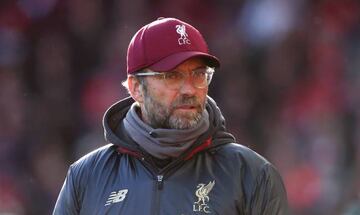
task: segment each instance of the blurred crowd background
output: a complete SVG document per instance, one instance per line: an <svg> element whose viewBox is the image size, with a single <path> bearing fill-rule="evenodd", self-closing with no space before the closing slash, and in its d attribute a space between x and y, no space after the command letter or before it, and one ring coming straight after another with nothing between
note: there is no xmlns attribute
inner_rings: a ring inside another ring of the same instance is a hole
<svg viewBox="0 0 360 215"><path fill-rule="evenodd" d="M70 164L86 153L104 144L102 125L102 115L109 105L128 95L120 84L126 77L126 48L133 34L142 26L160 17L177 17L192 24L200 30L208 42L211 52L220 58L222 65L215 74L209 93L216 100L227 120L227 127L236 137L239 142L250 147L267 158L276 165L284 179L287 188L290 205L294 215L345 215L360 214L360 1L353 0L147 0L0 0L0 215L35 215L50 214Z"/></svg>

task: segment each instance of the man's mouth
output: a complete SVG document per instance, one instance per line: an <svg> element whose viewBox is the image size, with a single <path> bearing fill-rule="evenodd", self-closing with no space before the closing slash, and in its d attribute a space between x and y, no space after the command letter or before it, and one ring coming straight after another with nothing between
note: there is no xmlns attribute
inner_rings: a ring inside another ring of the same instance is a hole
<svg viewBox="0 0 360 215"><path fill-rule="evenodd" d="M196 109L196 106L192 105L180 105L175 108L177 109L184 109L185 110Z"/></svg>

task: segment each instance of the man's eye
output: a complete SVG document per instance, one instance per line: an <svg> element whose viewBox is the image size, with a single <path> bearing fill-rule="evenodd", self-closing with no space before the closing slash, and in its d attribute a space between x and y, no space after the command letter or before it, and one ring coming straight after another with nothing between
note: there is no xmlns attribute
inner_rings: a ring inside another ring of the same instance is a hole
<svg viewBox="0 0 360 215"><path fill-rule="evenodd" d="M170 73L166 73L165 76L166 79L177 80L182 78L182 75L178 72L168 72Z"/></svg>
<svg viewBox="0 0 360 215"><path fill-rule="evenodd" d="M197 69L199 70L195 70L193 73L193 76L196 78L201 78L205 77L206 73L206 70L204 69Z"/></svg>

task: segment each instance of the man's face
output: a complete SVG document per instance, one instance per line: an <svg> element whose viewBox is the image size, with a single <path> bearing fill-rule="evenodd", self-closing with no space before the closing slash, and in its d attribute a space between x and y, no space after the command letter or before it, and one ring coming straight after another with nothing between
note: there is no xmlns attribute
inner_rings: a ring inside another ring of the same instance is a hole
<svg viewBox="0 0 360 215"><path fill-rule="evenodd" d="M184 73L188 73L182 86L178 89L169 89L169 87L164 84L163 80L159 77L147 77L145 81L147 85L141 89L144 96L143 103L140 103L142 113L142 117L144 121L154 128L188 129L196 126L200 120L205 107L206 97L208 91L208 87L200 88L193 87L189 74L195 69L205 67L204 62L200 59L196 58L192 58L179 65L175 70Z"/></svg>

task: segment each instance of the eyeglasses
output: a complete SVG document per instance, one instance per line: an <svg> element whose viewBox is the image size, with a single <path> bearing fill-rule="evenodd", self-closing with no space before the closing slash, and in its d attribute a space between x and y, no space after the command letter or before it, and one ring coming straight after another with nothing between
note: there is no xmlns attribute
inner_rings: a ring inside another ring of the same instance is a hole
<svg viewBox="0 0 360 215"><path fill-rule="evenodd" d="M157 72L147 69L143 71L147 71L145 72L140 72L133 75L136 76L158 76L164 83L169 89L180 89L181 87L184 83L188 75L186 74L190 74L190 79L193 86L197 88L202 89L206 87L210 84L213 74L215 71L215 69L211 67L206 67L202 68L199 68L194 70L189 73L176 71L166 72Z"/></svg>

